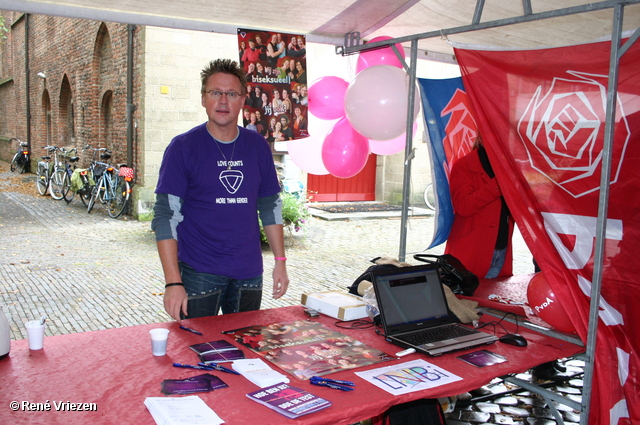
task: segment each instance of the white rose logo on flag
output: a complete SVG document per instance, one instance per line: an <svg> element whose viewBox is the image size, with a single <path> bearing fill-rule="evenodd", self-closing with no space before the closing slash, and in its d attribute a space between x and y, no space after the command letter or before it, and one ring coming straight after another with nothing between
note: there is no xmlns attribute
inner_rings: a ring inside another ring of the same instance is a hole
<svg viewBox="0 0 640 425"><path fill-rule="evenodd" d="M532 167L546 176L557 185L576 198L590 193L599 189L604 140L607 76L582 73L574 71L567 71L573 78L554 78L546 94L543 95L543 87L539 85L518 123L518 133L524 144ZM611 183L616 183L630 134L629 127L618 97L617 104L614 150L612 156Z"/></svg>

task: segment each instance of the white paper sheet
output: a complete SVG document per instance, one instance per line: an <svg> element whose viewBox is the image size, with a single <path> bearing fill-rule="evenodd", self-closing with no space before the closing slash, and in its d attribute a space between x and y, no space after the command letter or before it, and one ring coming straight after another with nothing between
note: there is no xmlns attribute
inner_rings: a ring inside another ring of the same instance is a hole
<svg viewBox="0 0 640 425"><path fill-rule="evenodd" d="M186 396L184 397L147 397L144 403L158 425L219 425L225 422L210 408L204 402L199 396Z"/></svg>
<svg viewBox="0 0 640 425"><path fill-rule="evenodd" d="M355 374L376 386L394 395L399 395L436 387L461 380L462 378L447 371L435 365L421 359L356 373Z"/></svg>

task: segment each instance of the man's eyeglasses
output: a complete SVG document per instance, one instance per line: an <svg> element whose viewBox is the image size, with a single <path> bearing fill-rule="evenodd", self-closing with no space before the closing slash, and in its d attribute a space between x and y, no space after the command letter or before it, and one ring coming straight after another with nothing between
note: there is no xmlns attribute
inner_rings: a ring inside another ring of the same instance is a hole
<svg viewBox="0 0 640 425"><path fill-rule="evenodd" d="M205 91L205 93L211 98L217 100L221 99L223 95L226 95L229 100L236 100L240 99L242 95L240 93L233 91L224 91L214 90Z"/></svg>

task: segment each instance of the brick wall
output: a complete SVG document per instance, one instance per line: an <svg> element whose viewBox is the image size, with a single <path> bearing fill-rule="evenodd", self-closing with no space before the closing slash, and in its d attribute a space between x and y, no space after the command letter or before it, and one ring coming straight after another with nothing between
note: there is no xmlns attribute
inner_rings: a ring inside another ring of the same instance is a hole
<svg viewBox="0 0 640 425"><path fill-rule="evenodd" d="M49 143L58 146L77 147L84 164L91 160L88 150L82 154L82 147L89 144L95 147L105 147L112 150L112 163L127 161L126 123L127 63L127 25L40 15L29 15L28 28L29 69L27 73L25 59L25 35L27 31L26 15L13 12L2 12L11 26L8 40L2 48L2 68L0 79L12 78L11 82L0 85L0 114L6 117L0 124L0 136L17 137L27 141L27 78L29 83L29 101L31 116L31 149L34 160L43 155L42 147ZM134 145L134 166L138 166L139 150ZM138 47L140 28L136 28L134 46ZM134 87L134 99L139 93L140 85ZM139 60L134 60L136 73L139 73ZM46 79L38 78L37 73L45 73ZM105 105L110 106L107 114Z"/></svg>

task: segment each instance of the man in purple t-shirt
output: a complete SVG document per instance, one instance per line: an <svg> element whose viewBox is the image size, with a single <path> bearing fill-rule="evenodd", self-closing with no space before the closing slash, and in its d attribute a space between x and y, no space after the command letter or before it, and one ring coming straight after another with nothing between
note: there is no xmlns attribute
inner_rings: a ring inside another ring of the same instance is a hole
<svg viewBox="0 0 640 425"><path fill-rule="evenodd" d="M275 259L273 274L273 297L277 299L286 293L289 282L286 267L281 207L280 189L269 145L261 135L236 125L246 97L246 81L244 72L235 61L219 59L211 62L202 72L202 104L207 113L208 121L174 138L165 151L159 175L152 227L156 234L157 246L166 282L164 305L169 315L176 320L214 315L221 309L223 314L260 309L263 269L259 217Z"/></svg>

